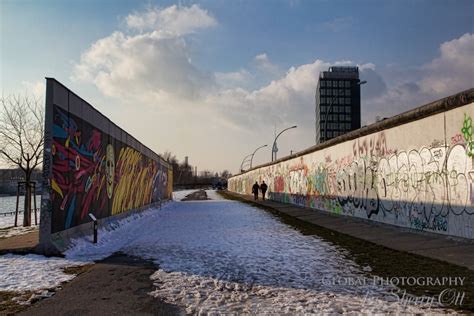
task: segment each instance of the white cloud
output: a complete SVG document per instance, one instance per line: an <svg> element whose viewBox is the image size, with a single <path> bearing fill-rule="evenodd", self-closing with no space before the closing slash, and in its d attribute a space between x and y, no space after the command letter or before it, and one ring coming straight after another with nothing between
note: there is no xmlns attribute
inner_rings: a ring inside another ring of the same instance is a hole
<svg viewBox="0 0 474 316"><path fill-rule="evenodd" d="M266 53L257 54L254 58L257 68L258 69L263 72L273 76L281 74L281 71L279 67L271 62Z"/></svg>
<svg viewBox="0 0 474 316"><path fill-rule="evenodd" d="M210 95L207 100L207 103L213 105L223 105L215 108L220 110L220 115L226 118L234 128L259 130L259 131L275 124L282 125L294 124L298 123L301 129L313 134L314 117L307 113L314 113L314 93L320 71L326 70L331 65L320 60L317 60L312 63L290 68L282 78L273 81L269 84L261 88L253 90L246 90L239 88L226 90L214 95ZM303 139L303 143L307 143L307 139Z"/></svg>
<svg viewBox="0 0 474 316"><path fill-rule="evenodd" d="M474 87L474 34L467 33L459 38L443 43L440 48L441 55L428 64L423 67L423 71L425 76L420 83L420 87L423 92L439 96L444 96L470 88Z"/></svg>
<svg viewBox="0 0 474 316"><path fill-rule="evenodd" d="M135 127L126 129L132 132L136 129L138 138L143 133L143 142L162 151L170 149L179 156L192 155L201 168L225 169L232 165L238 166L242 158L237 156L246 148L250 151L273 138L274 125L278 129L297 124L298 128L292 132L293 136L279 140L279 147L284 151L303 149L314 144L314 127L315 89L320 73L332 65L355 65L352 61L346 60L330 62L317 59L311 63L291 67L285 72L277 65L271 62L266 53L257 54L252 61L254 67L238 69L234 71L211 73L205 71L191 61L192 56L186 35L217 23L207 12L196 6L185 8L173 6L162 10L153 9L141 14L134 14L127 17L127 25L140 33L128 35L121 32L116 32L96 42L82 54L80 62L75 66L73 77L78 80L93 82L103 94L114 98L128 110L116 116ZM417 78L423 78L415 83L410 75L408 81L390 82L386 76L382 77L373 62L359 65L361 79L369 82L362 87L362 112L364 121L371 122L378 116L391 116L427 102L473 86L472 82L473 66L472 35L468 34L441 45L441 55L423 67ZM141 132L142 126L153 126L154 133ZM167 135L158 139L155 135ZM216 144L224 144L216 150ZM140 110L141 116L134 117ZM156 124L157 118L162 119Z"/></svg>
<svg viewBox="0 0 474 316"><path fill-rule="evenodd" d="M365 121L369 123L374 121L376 116L389 117L439 99L462 91L474 87L474 35L469 33L440 45L440 56L417 69L407 70L404 75L407 79L390 83L388 88L384 90L385 82L377 72L369 72L365 74L373 77L365 80L369 83L362 88L363 105L361 110ZM371 90L374 82L381 87L375 91ZM383 91L383 93L373 93L378 91Z"/></svg>
<svg viewBox="0 0 474 316"><path fill-rule="evenodd" d="M198 5L193 5L189 7L182 7L174 5L164 9L152 8L145 12L141 12L128 15L126 19L127 26L132 29L135 29L141 32L146 31L156 31L165 36L180 36L194 32L199 29L205 29L217 25L217 21L205 10L201 9Z"/></svg>
<svg viewBox="0 0 474 316"><path fill-rule="evenodd" d="M253 76L248 70L244 69L240 69L240 70L232 72L216 72L215 74L216 82L222 87L226 88L238 86L244 86L253 79Z"/></svg>
<svg viewBox="0 0 474 316"><path fill-rule="evenodd" d="M93 82L104 95L124 99L132 99L157 104L167 104L171 98L179 98L187 100L201 98L214 84L212 75L202 71L192 64L186 38L182 36L196 29L215 25L215 20L197 6L196 4L188 8L180 8L173 6L162 10L154 9L144 13L127 16L127 23L135 28L161 27L162 29L133 35L127 35L121 32L115 32L109 36L97 41L81 55L81 61L75 65L72 79L87 82ZM167 32L167 36L163 36L163 32Z"/></svg>
<svg viewBox="0 0 474 316"><path fill-rule="evenodd" d="M24 88L28 94L32 94L35 98L40 99L45 97L46 86L44 80L39 80L34 82L28 81L23 81L22 84Z"/></svg>

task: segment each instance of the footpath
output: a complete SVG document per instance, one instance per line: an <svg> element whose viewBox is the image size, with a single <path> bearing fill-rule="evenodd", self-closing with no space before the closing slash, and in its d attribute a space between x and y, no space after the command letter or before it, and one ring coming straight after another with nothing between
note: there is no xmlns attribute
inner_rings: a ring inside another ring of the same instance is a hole
<svg viewBox="0 0 474 316"><path fill-rule="evenodd" d="M474 242L466 239L459 239L442 235L412 230L405 228L374 222L347 216L334 215L330 213L314 209L306 208L293 205L266 200L254 200L253 196L242 195L227 191L226 194L253 204L259 205L290 216L302 221L370 242L395 250L405 252L443 261L474 270Z"/></svg>
<svg viewBox="0 0 474 316"><path fill-rule="evenodd" d="M142 259L120 254L116 254L104 260L96 263L91 268L74 279L69 283L65 284L63 289L50 298L39 301L18 315L50 316L55 315L136 315L182 315L186 314L179 307L168 304L147 294L154 290L153 282L149 277L157 270L153 263Z"/></svg>
<svg viewBox="0 0 474 316"><path fill-rule="evenodd" d="M25 234L13 236L5 238L0 238L0 255L8 253L23 254L32 253L37 245L39 241L39 232L37 229L33 231Z"/></svg>

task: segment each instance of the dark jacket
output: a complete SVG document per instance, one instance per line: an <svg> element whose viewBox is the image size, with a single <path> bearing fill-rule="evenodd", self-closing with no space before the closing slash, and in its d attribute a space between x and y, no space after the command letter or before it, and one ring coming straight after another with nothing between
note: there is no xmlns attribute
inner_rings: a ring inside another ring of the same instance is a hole
<svg viewBox="0 0 474 316"><path fill-rule="evenodd" d="M252 193L258 193L259 188L260 188L258 184L256 183L255 183L252 188Z"/></svg>
<svg viewBox="0 0 474 316"><path fill-rule="evenodd" d="M268 187L265 183L262 183L260 186L260 188L262 192L266 192Z"/></svg>

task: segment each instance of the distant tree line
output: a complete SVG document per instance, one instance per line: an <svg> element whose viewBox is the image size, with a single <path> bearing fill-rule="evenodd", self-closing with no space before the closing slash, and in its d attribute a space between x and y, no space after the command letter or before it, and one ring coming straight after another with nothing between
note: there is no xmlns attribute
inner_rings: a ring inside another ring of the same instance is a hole
<svg viewBox="0 0 474 316"><path fill-rule="evenodd" d="M228 170L224 170L220 173L209 170L204 170L197 172L197 169L188 163L185 158L181 163L177 158L177 157L170 152L166 151L160 156L165 160L172 165L173 169L173 184L175 188L186 187L208 186L213 184L217 179L223 179L227 180L232 174Z"/></svg>

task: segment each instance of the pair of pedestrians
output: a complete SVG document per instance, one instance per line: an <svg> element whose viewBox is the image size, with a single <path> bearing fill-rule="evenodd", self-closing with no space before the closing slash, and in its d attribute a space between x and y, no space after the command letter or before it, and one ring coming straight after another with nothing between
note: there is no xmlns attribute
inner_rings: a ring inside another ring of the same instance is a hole
<svg viewBox="0 0 474 316"><path fill-rule="evenodd" d="M264 180L263 182L262 180L262 184L260 185L259 186L258 181L256 181L252 188L252 192L254 195L254 199L256 200L258 199L258 195L259 189L262 193L262 199L265 200L265 194L267 190L268 187Z"/></svg>

